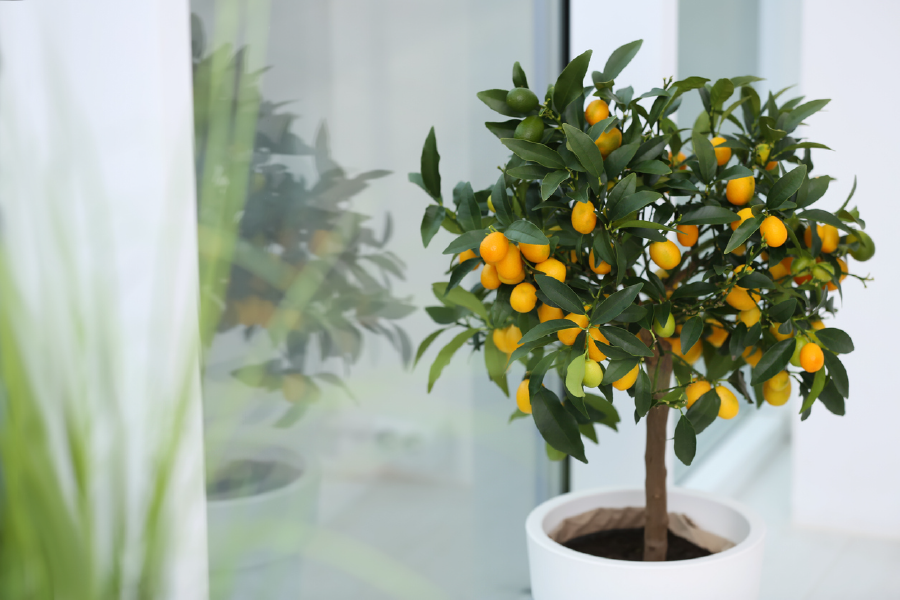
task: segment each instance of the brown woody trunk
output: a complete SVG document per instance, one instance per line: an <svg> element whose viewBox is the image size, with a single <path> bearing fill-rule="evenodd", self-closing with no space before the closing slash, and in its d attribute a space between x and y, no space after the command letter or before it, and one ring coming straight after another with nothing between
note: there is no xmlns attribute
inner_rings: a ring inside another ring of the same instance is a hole
<svg viewBox="0 0 900 600"><path fill-rule="evenodd" d="M665 455L667 439L667 424L669 409L666 405L659 405L652 408L646 417L647 433L645 458L646 474L645 484L646 512L644 543L644 561L662 561L666 560L668 523ZM661 397L670 384L672 371L672 356L666 352L660 355L658 349L654 349L655 356L647 361L648 374L654 383L654 398Z"/></svg>

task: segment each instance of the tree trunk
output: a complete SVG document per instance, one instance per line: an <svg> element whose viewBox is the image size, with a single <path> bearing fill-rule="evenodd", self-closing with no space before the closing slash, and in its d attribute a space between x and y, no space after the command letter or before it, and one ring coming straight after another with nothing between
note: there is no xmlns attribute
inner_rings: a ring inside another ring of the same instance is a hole
<svg viewBox="0 0 900 600"><path fill-rule="evenodd" d="M669 409L666 405L659 405L652 408L646 417L647 431L645 460L646 472L645 486L646 508L644 543L644 561L666 561L668 523L665 455L667 440L667 424ZM660 354L656 349L655 356L647 362L648 374L654 382L654 398L661 397L670 384L672 371L672 356L667 353Z"/></svg>

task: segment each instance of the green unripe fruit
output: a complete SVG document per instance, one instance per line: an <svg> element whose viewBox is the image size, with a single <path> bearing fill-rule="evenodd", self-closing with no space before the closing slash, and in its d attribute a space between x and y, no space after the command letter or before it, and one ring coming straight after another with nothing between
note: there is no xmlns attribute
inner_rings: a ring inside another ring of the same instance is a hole
<svg viewBox="0 0 900 600"><path fill-rule="evenodd" d="M760 144L756 147L756 151L759 164L764 166L768 163L768 159L770 154L771 148L768 144Z"/></svg>
<svg viewBox="0 0 900 600"><path fill-rule="evenodd" d="M850 251L850 255L855 259L861 262L867 261L873 257L875 253L875 244L871 237L863 231L859 231L854 234L848 235L847 240L848 244L853 244L857 242L858 246Z"/></svg>
<svg viewBox="0 0 900 600"><path fill-rule="evenodd" d="M517 87L509 91L506 100L507 105L518 112L527 113L535 109L539 104L537 96L530 90L526 88L521 88Z"/></svg>
<svg viewBox="0 0 900 600"><path fill-rule="evenodd" d="M792 275L799 275L803 274L811 267L816 264L812 258L804 256L801 256L794 260L791 265L791 271Z"/></svg>
<svg viewBox="0 0 900 600"><path fill-rule="evenodd" d="M817 264L812 271L813 278L818 281L827 282L832 280L834 275L834 267L829 263L822 262Z"/></svg>
<svg viewBox="0 0 900 600"><path fill-rule="evenodd" d="M801 367L800 358L800 354L803 347L809 343L807 339L803 337L798 336L796 339L795 349L790 360L790 364L796 367Z"/></svg>
<svg viewBox="0 0 900 600"><path fill-rule="evenodd" d="M590 359L585 360L585 369L582 383L586 387L598 387L603 379L603 372L602 368L598 362Z"/></svg>
<svg viewBox="0 0 900 600"><path fill-rule="evenodd" d="M672 336L676 327L674 316L670 313L666 322L665 326L660 326L658 320L654 319L653 322L653 329L657 336L667 338Z"/></svg>
<svg viewBox="0 0 900 600"><path fill-rule="evenodd" d="M537 143L541 141L544 131L544 121L538 116L534 115L525 118L516 128L514 134L515 138Z"/></svg>
<svg viewBox="0 0 900 600"><path fill-rule="evenodd" d="M487 199L487 203L488 209L492 212L496 212L496 211L492 203L492 197L490 194Z"/></svg>

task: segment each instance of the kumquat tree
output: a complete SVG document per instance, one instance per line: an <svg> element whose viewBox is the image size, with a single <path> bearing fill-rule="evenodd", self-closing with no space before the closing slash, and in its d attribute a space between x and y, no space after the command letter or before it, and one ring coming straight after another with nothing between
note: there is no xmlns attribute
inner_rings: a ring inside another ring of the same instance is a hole
<svg viewBox="0 0 900 600"><path fill-rule="evenodd" d="M785 90L762 99L751 85L760 78L745 76L715 81L693 76L637 95L630 86L613 91L615 80L641 47L640 40L616 49L588 88L582 87L592 52L588 51L571 61L541 100L530 88L518 62L513 66L513 89L482 91L477 97L510 120L485 124L513 154L492 186L478 191L465 181L453 188L451 204L442 194L437 145L433 128L424 143L420 172L409 175L431 198L420 229L426 248L442 227L456 236L442 252L454 258L447 281L432 285L440 305L427 310L442 328L428 336L419 347L417 361L443 331L463 328L437 355L429 375L429 390L460 347L483 350L488 375L508 395L508 367L518 361L526 367L525 379L517 385L515 418L531 415L552 456L570 455L585 462L583 437L597 440L594 424L617 425L612 389L624 390L635 399L635 421L647 420L645 560L665 560L667 521L665 452L669 411L678 411L673 452L687 465L694 459L698 435L717 418L731 419L741 410L741 396L749 405L785 405L796 385L803 399L800 414L806 420L817 400L829 411L842 415L850 384L839 356L854 350L849 334L825 324L837 312L836 301L846 281L868 279L854 274L848 256L861 262L872 257L875 248L856 209L847 210L851 195L836 213L812 207L826 194L832 177L812 175L811 151L829 148L804 138L803 120L826 106L829 100L781 99ZM671 118L687 91L698 91L705 107L692 129L679 129ZM562 399L542 382L552 368L565 383ZM481 281L467 290L459 284L476 268Z"/></svg>

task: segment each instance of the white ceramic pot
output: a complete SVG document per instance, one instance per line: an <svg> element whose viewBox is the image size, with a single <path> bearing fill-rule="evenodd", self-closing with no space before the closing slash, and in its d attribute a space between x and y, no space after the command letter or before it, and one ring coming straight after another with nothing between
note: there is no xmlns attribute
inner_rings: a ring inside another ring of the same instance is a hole
<svg viewBox="0 0 900 600"><path fill-rule="evenodd" d="M285 485L256 495L208 501L207 508L209 550L210 600L284 600L300 597L300 582L301 552L308 540L316 513L320 474L314 462L280 445L252 446L240 446L224 454L222 458L279 461L295 469L300 475Z"/></svg>
<svg viewBox="0 0 900 600"><path fill-rule="evenodd" d="M668 494L668 512L684 513L701 528L736 543L733 548L706 557L672 562L635 562L596 557L571 550L555 542L548 536L563 519L600 507L617 508L645 506L644 489L607 488L564 494L541 504L531 512L526 521L526 530L533 600L688 600L757 600L759 595L765 532L765 525L759 516L739 503L705 493L682 489L669 489Z"/></svg>

